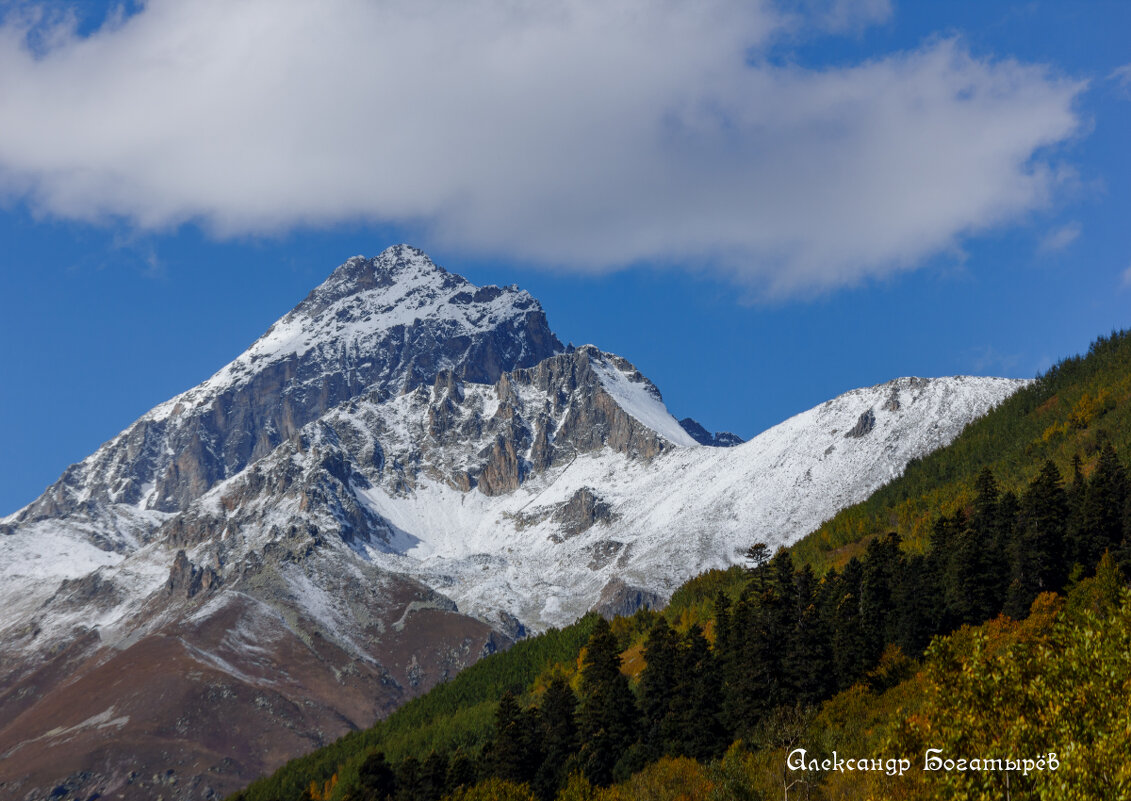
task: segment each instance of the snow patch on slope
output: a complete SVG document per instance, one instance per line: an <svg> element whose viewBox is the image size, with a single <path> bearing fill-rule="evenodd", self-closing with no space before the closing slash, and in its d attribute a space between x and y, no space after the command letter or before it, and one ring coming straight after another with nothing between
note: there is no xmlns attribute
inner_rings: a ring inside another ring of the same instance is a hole
<svg viewBox="0 0 1131 801"><path fill-rule="evenodd" d="M594 358L593 368L606 392L613 398L622 409L638 421L674 444L686 447L702 447L682 427L669 412L658 391L653 384L638 373L631 376L604 359Z"/></svg>

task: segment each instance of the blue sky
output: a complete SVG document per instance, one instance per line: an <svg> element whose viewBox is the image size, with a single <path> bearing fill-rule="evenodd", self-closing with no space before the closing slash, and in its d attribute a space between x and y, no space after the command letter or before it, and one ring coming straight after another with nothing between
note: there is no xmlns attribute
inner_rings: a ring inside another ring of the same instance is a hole
<svg viewBox="0 0 1131 801"><path fill-rule="evenodd" d="M1033 375L1109 330L1131 325L1131 47L1128 3L889 3L877 0L774 3L559 0L538 4L429 0L251 0L102 4L8 1L0 3L0 273L4 282L0 361L0 514L13 511L150 407L200 381L234 357L345 259L406 240L477 283L519 284L539 298L562 341L590 342L628 357L659 385L672 412L746 437L843 391L905 375Z"/></svg>

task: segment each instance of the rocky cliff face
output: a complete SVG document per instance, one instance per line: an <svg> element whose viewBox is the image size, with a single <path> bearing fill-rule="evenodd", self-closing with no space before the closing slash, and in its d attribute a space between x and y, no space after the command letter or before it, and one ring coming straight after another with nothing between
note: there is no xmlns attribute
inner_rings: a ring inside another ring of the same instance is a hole
<svg viewBox="0 0 1131 801"><path fill-rule="evenodd" d="M232 363L204 383L159 406L65 475L39 499L0 526L0 796L23 799L51 796L193 799L222 795L291 757L362 725L529 630L568 623L592 607L609 615L662 604L674 587L701 570L733 564L752 540L788 544L899 473L907 462L940 446L1023 383L997 379L904 379L842 395L741 444L672 418L657 388L625 359L590 346L562 350L536 300L516 288L477 287L400 245L373 259L351 259Z"/></svg>
<svg viewBox="0 0 1131 801"><path fill-rule="evenodd" d="M268 454L303 427L343 401L365 394L391 397L431 383L442 370L466 382L492 383L505 371L534 365L562 349L536 299L515 287L479 287L435 265L423 252L399 245L373 259L351 258L239 357L201 385L155 408L87 459L69 468L44 495L5 523L9 525L67 516L90 516L115 505L168 513L179 511L210 488ZM128 538L114 542L115 547L128 548Z"/></svg>

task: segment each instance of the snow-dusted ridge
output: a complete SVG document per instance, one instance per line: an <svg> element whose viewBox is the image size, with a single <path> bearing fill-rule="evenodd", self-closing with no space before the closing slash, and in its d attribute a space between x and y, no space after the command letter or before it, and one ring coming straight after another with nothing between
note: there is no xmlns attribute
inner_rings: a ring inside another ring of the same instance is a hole
<svg viewBox="0 0 1131 801"><path fill-rule="evenodd" d="M738 563L742 551L754 541L789 545L841 509L862 500L901 472L906 463L950 442L970 420L979 417L1026 382L1013 380L957 377L937 379L909 378L851 392L798 415L735 448L688 447L669 450L646 462L604 449L579 455L563 467L551 469L504 497L490 498L426 479L409 493L388 493L377 483L356 491L367 507L417 540L407 549L371 548L368 553L377 563L414 575L455 600L463 610L486 616L501 608L535 629L568 623L591 606L606 584L616 577L665 596L691 576L708 569ZM580 491L591 490L607 510L585 530L569 536L559 513ZM872 421L861 436L845 436L863 420Z"/></svg>
<svg viewBox="0 0 1131 801"><path fill-rule="evenodd" d="M21 609L50 599L54 584L101 570L108 576L127 570L134 553L167 563L175 549L142 547L194 526L193 562L214 565L218 576L298 522L338 535L354 558L415 578L456 601L462 610L495 621L501 611L534 628L566 623L589 608L609 581L620 579L663 595L701 570L731 564L752 540L789 544L900 473L907 462L939 447L1025 382L990 378L903 379L850 392L791 418L736 448L701 447L668 412L658 389L626 360L588 345L563 354L533 297L515 287L475 287L408 246L396 246L375 259L351 258L248 349L204 383L160 405L69 473L36 504L3 521L11 535L0 540L0 600L20 597ZM433 350L391 360L331 406L283 437L272 419L260 421L277 435L260 441L241 467L212 442L193 437L231 469L172 498L161 479L180 468L176 436L199 416L257 401L247 389L276 367L290 377L272 402L286 414L314 387L383 359L382 351L402 347L414 326ZM477 338L489 342L476 364L462 344ZM95 515L66 513L68 500L99 510ZM492 344L499 329L519 332L501 339L509 354Z"/></svg>
<svg viewBox="0 0 1131 801"><path fill-rule="evenodd" d="M603 387L628 414L675 445L686 447L700 447L699 443L692 438L669 412L658 390L654 385L635 370L630 373L605 360L594 366Z"/></svg>
<svg viewBox="0 0 1131 801"><path fill-rule="evenodd" d="M450 405L450 390L439 386L380 403L362 399L340 407L305 429L297 445L285 445L253 469L259 477L237 476L199 500L189 512L207 521L208 531L239 529L248 546L261 547L282 524L304 521L322 531L336 531L354 556L387 570L414 577L455 601L461 610L498 623L500 612L519 620L530 630L566 624L590 608L607 584L618 579L664 596L699 571L735 564L751 541L788 545L899 474L906 463L950 442L966 425L1023 385L1025 381L961 377L933 379L907 378L847 393L798 415L735 448L667 447L646 458L605 445L584 451L560 441L563 455L507 493L491 494L453 482L453 473L478 475L495 434L490 424L501 416L520 422L546 406L558 390L520 384L520 392L500 398L498 386L463 384L447 437L427 433L436 409ZM198 545L193 559L231 562L232 550L207 539ZM603 388L614 357L592 349L573 358L592 362ZM283 495L249 495L246 488L288 474ZM553 426L561 433L573 411L567 404ZM519 451L520 462L529 465L534 446Z"/></svg>

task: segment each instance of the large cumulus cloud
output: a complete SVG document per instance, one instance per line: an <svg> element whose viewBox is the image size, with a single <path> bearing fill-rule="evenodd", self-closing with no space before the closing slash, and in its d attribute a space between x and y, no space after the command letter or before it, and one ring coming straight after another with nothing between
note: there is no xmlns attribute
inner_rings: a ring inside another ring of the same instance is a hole
<svg viewBox="0 0 1131 801"><path fill-rule="evenodd" d="M913 266L979 230L1012 222L1049 200L1061 173L1051 154L1081 126L1072 102L1083 87L1037 66L973 55L953 38L856 64L813 69L782 58L782 43L883 18L890 12L885 2L802 3L789 13L749 0L318 0L149 0L139 11L92 31L30 24L27 3L0 28L0 191L55 216L95 221L118 218L146 230L199 221L219 236L280 232L296 227L367 219L422 228L447 245L559 267L604 271L647 260L710 267L772 295L819 291Z"/></svg>

